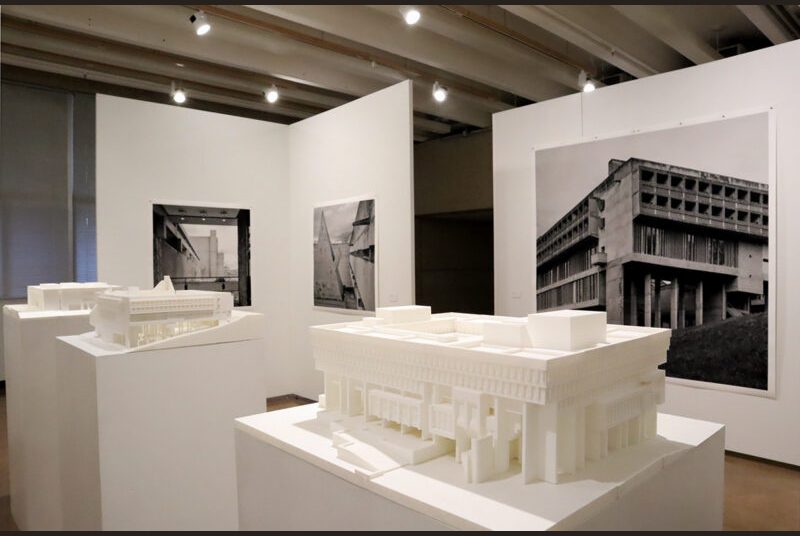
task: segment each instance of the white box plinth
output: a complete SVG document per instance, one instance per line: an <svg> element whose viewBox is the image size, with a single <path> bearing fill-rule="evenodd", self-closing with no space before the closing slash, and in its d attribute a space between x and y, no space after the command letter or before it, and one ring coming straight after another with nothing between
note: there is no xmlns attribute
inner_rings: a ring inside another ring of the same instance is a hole
<svg viewBox="0 0 800 536"><path fill-rule="evenodd" d="M264 391L266 369L264 340L260 339L193 345L189 335L182 339L191 346L120 352L100 349L91 334L60 338L57 357L60 407L59 418L64 529L85 530L234 530L238 528L234 450L233 418L264 409L266 395Z"/></svg>
<svg viewBox="0 0 800 536"><path fill-rule="evenodd" d="M316 418L317 404L236 419L236 447L240 530L439 530L443 529L534 530L571 529L642 530L721 530L723 509L724 425L663 414L658 415L659 437L589 464L577 477L555 484L539 481L524 485L518 467L485 483L465 484L462 467L446 456L413 466L404 466L371 475L338 457L327 426Z"/></svg>
<svg viewBox="0 0 800 536"><path fill-rule="evenodd" d="M27 305L15 305L3 307L4 352L6 376L6 402L11 514L20 530L59 530L63 528L61 505L60 468L57 413L58 409L55 351L56 337L82 333L91 329L89 322L89 310L69 311L40 311Z"/></svg>
<svg viewBox="0 0 800 536"><path fill-rule="evenodd" d="M570 310L530 314L528 318L528 330L532 346L539 348L548 348L566 351L574 351L589 348L606 341L606 328L607 316L605 312Z"/></svg>

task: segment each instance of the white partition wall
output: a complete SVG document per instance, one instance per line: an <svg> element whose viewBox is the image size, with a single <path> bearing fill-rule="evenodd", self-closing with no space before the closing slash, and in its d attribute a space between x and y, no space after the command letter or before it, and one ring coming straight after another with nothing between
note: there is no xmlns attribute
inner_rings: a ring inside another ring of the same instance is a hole
<svg viewBox="0 0 800 536"><path fill-rule="evenodd" d="M800 344L791 322L800 316L800 286L794 276L800 269L800 246L794 236L794 206L800 202L800 150L800 101L796 88L800 85L800 42L792 42L732 58L600 89L592 93L572 95L496 114L493 121L493 148L495 236L495 314L518 315L535 310L536 205L532 153L533 148L626 133L691 120L751 110L774 109L776 124L776 191L770 202L777 203L776 280L776 395L775 399L671 384L667 385L666 403L660 411L726 423L726 445L728 449L800 466L800 420L796 417L800 403L800 361L796 357Z"/></svg>
<svg viewBox="0 0 800 536"><path fill-rule="evenodd" d="M377 306L412 304L414 299L413 192L413 135L411 82L406 81L290 126L291 208L288 228L291 234L291 296L287 306L291 313L292 361L284 370L294 375L286 378L298 394L316 399L322 388L322 376L315 371L308 336L308 328L313 325L353 320L353 315L313 309L313 206L331 201L371 195L376 199Z"/></svg>
<svg viewBox="0 0 800 536"><path fill-rule="evenodd" d="M101 95L97 96L97 234L98 278L119 285L153 286L152 227L152 202L245 208L251 209L251 252L252 310L266 314L267 379L266 396L295 393L314 398L321 392L321 375L315 371L307 338L307 327L353 317L313 309L313 205L371 194L376 198L378 305L412 304L414 293L413 216L413 140L411 82L404 82L290 126Z"/></svg>
<svg viewBox="0 0 800 536"><path fill-rule="evenodd" d="M289 353L289 339L284 319L288 293L286 282L289 276L287 227L288 209L288 126L172 106L97 95L97 244L98 276L100 280L149 288L153 287L152 202L243 208L251 209L251 258L252 310L266 314L269 367L268 394L280 394L272 365L276 359Z"/></svg>

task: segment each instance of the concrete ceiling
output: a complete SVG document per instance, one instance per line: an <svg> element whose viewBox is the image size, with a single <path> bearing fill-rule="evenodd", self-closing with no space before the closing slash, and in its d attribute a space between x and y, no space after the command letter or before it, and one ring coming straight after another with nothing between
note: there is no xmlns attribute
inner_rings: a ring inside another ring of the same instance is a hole
<svg viewBox="0 0 800 536"><path fill-rule="evenodd" d="M636 6L632 5L418 5L423 17L416 26L406 26L401 15L405 6L314 5L240 6L78 5L2 6L1 57L5 79L19 77L41 84L48 72L53 80L74 80L98 91L166 100L173 82L188 90L188 105L289 123L308 117L408 78L414 82L415 140L420 141L490 126L492 113L578 91L578 75L582 69L601 84L637 78L719 59L731 54L777 44L800 37L800 7L796 5L767 6L683 5ZM195 36L188 18L199 8L207 13L213 28L207 36ZM435 80L449 88L449 98L442 104L435 102L430 91ZM276 104L267 104L262 92L274 83L282 95Z"/></svg>

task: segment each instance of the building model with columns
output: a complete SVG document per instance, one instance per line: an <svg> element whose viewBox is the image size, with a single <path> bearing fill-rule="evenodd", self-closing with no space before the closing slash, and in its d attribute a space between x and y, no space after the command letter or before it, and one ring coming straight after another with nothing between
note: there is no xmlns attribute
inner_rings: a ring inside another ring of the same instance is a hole
<svg viewBox="0 0 800 536"><path fill-rule="evenodd" d="M324 373L324 394L320 396L320 418L330 421L334 444L340 457L353 461L363 452L378 451L401 465L420 463L452 452L463 466L467 482L480 482L515 469L519 463L525 484L538 479L557 484L561 475L577 472L588 462L656 436L656 405L664 400L664 373L657 367L665 362L671 330L606 324L605 312L562 310L518 318L450 313L432 314L428 306L378 308L376 316L353 322L311 327L315 367Z"/></svg>
<svg viewBox="0 0 800 536"><path fill-rule="evenodd" d="M99 338L105 342L124 345L129 348L135 348L180 335L211 328L230 322L233 305L233 296L227 292L189 290L175 291L169 276L165 277L153 290L143 290L133 287L126 290L111 291L99 296L95 307L90 314L90 322Z"/></svg>

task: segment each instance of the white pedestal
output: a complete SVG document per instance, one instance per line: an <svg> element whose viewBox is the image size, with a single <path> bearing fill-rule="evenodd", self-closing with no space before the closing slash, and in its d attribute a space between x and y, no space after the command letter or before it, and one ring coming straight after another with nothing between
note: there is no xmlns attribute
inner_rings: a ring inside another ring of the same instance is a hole
<svg viewBox="0 0 800 536"><path fill-rule="evenodd" d="M64 528L83 530L231 530L238 529L233 419L265 408L265 355L263 339L119 353L99 349L87 335L60 338L57 359L60 403L59 422L62 468L62 485Z"/></svg>
<svg viewBox="0 0 800 536"><path fill-rule="evenodd" d="M236 419L236 447L240 530L439 530L444 529L537 530L564 529L625 530L718 530L722 529L723 499L724 433L723 425L663 414L658 415L659 438L612 454L602 461L591 463L581 473L558 484L539 482L524 484L518 467L496 479L479 484L466 484L462 469L449 455L415 466L404 466L370 478L351 464L338 459L325 426L315 419L317 404Z"/></svg>
<svg viewBox="0 0 800 536"><path fill-rule="evenodd" d="M59 451L57 418L58 408L55 351L56 337L81 333L90 330L89 311L32 311L26 304L3 307L4 352L6 375L6 400L11 513L18 527L23 530L58 530L63 528L61 505Z"/></svg>

